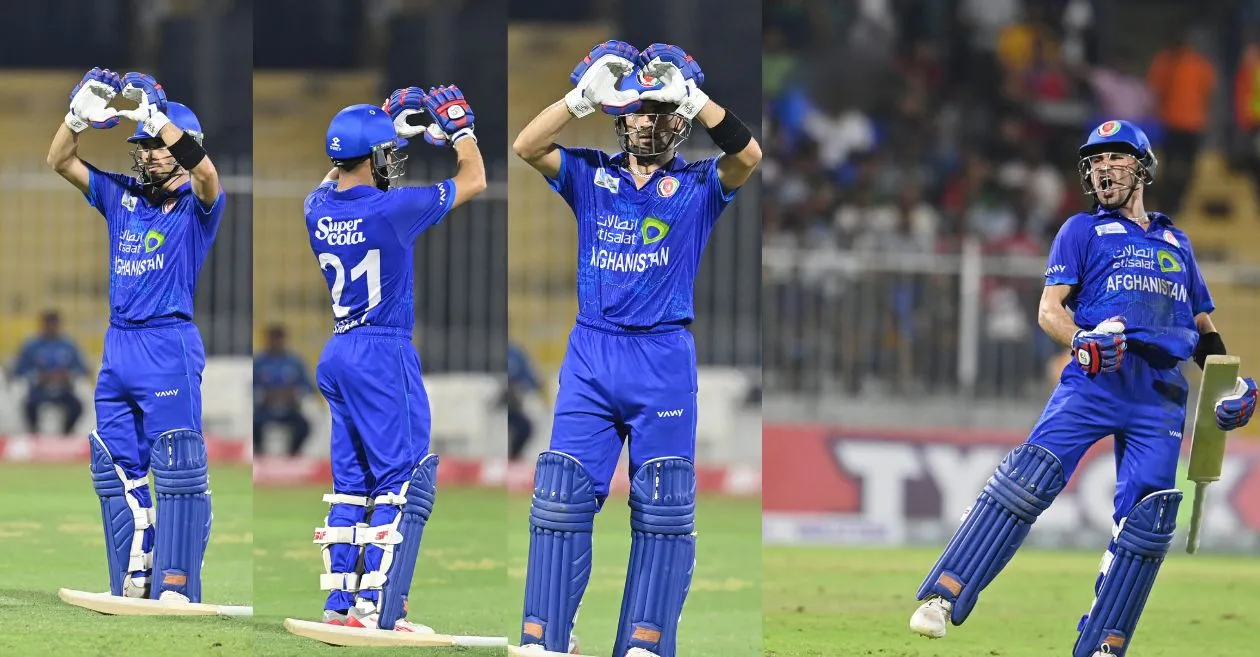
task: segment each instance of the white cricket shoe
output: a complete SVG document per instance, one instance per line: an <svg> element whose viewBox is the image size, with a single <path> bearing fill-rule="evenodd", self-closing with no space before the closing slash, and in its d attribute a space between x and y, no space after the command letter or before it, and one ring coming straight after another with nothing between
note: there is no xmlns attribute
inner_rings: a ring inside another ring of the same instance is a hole
<svg viewBox="0 0 1260 657"><path fill-rule="evenodd" d="M929 638L941 638L945 636L952 608L952 602L938 596L932 596L917 609L911 618L909 623L911 631Z"/></svg>
<svg viewBox="0 0 1260 657"><path fill-rule="evenodd" d="M645 649L635 647L637 648L632 648L625 653L625 657L659 657L659 656Z"/></svg>
<svg viewBox="0 0 1260 657"><path fill-rule="evenodd" d="M372 605L370 610L365 610L358 607L351 608L348 612L344 625L350 627L378 630L379 614ZM394 624L393 631L400 632L407 632L423 634L436 634L435 630L427 626L402 619L398 619Z"/></svg>
<svg viewBox="0 0 1260 657"><path fill-rule="evenodd" d="M190 601L188 597L175 591L168 590L160 593L159 597L159 601L183 603L189 603Z"/></svg>
<svg viewBox="0 0 1260 657"><path fill-rule="evenodd" d="M547 652L542 644L526 644L519 647L522 651L531 652ZM567 653L570 654L576 655L580 654L578 641L576 637L571 635L571 636Z"/></svg>

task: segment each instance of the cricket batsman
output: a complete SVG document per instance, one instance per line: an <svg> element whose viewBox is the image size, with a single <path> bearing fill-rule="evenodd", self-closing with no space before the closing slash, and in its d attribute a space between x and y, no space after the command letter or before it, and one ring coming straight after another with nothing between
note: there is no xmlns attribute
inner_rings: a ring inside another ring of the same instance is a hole
<svg viewBox="0 0 1260 657"><path fill-rule="evenodd" d="M201 572L211 524L208 466L201 417L201 382L205 359L202 338L192 320L196 278L214 241L226 202L216 169L204 149L200 123L189 107L167 100L164 88L149 75L133 72L121 77L108 69L93 68L71 92L69 112L52 140L47 162L104 217L110 242L109 321L95 395L97 427L90 435L91 471L102 514L112 595L191 603L202 601ZM131 138L134 177L100 170L78 157L78 139L87 128L112 129L124 118L138 123ZM139 106L121 110L107 106L119 93ZM160 516L157 521L148 479L151 467Z"/></svg>
<svg viewBox="0 0 1260 657"><path fill-rule="evenodd" d="M528 650L568 652L576 614L591 572L593 522L605 499L623 444L629 442L630 465L631 553L613 656L675 657L677 629L695 563L696 358L692 334L694 281L704 246L718 218L760 162L761 150L747 126L700 90L705 78L698 64L679 47L656 43L642 52L622 41L609 41L595 47L572 71L573 90L532 119L515 140L514 152L543 175L574 211L578 236L577 294L579 310L562 365L549 449L539 456L536 467L521 643ZM570 121L600 112L611 114L621 153L558 146L554 140ZM688 163L676 151L692 132L693 122L701 123L724 155Z"/></svg>
<svg viewBox="0 0 1260 657"><path fill-rule="evenodd" d="M317 385L330 407L333 492L322 498L331 505L323 527L316 528L314 542L321 546L326 573L320 576L321 589L329 591L322 620L332 625L431 634L433 629L404 620L422 534L435 500L438 456L430 453L430 408L412 335L415 321L413 271L415 241L420 234L486 188L484 165L474 134L474 114L459 88L451 85L423 91L415 86L396 90L382 106L362 104L345 107L332 120L326 132L326 152L335 167L306 199L304 210L309 243L331 293L333 332L316 366ZM453 147L457 160L456 176L425 188L397 186L405 166L407 139L423 133L430 144ZM422 112L434 119L427 128L416 123Z"/></svg>
<svg viewBox="0 0 1260 657"><path fill-rule="evenodd" d="M1085 451L1104 436L1114 435L1117 473L1113 535L1102 560L1093 605L1080 621L1073 657L1124 656L1160 567L1172 541L1181 492L1174 488L1189 387L1178 365L1192 357L1202 369L1208 356L1227 352L1209 316L1215 306L1198 268L1189 238L1166 215L1145 210L1142 191L1155 180L1157 161L1145 134L1129 122L1112 120L1097 126L1080 148L1078 169L1085 193L1095 201L1094 211L1069 217L1052 244L1039 311L1039 326L1074 355L1026 443L1012 450L999 465L916 594L924 602L909 620L912 631L934 639L945 635L948 622L960 626L972 611L980 593L1012 558L1037 518L1064 488ZM1253 378L1239 378L1234 393L1215 404L1216 424L1227 431L1246 425L1256 408L1257 386Z"/></svg>

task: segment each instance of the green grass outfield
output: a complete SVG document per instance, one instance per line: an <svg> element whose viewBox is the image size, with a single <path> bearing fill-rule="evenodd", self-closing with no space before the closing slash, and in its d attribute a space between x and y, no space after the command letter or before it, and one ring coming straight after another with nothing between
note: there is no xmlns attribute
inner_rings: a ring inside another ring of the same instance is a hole
<svg viewBox="0 0 1260 657"><path fill-rule="evenodd" d="M432 517L426 526L409 600L409 619L430 626L440 633L503 637L509 612L506 584L506 540L507 496L503 490L440 486ZM258 488L255 493L255 580L254 655L313 655L454 654L470 656L504 655L504 649L337 648L287 633L282 626L285 617L319 620L326 595L318 585L323 566L319 548L312 543L313 529L322 524L329 506L320 499L329 490L323 487L280 488Z"/></svg>
<svg viewBox="0 0 1260 657"><path fill-rule="evenodd" d="M1101 553L1022 550L983 594L965 625L949 628L947 637L934 641L911 634L907 621L916 607L915 591L940 553L935 549L877 549L770 547L765 550L764 574L765 654L777 657L833 656L926 657L1049 657L1069 654L1076 638L1076 623L1090 606ZM1260 586L1260 557L1187 555L1179 541L1165 562L1138 627L1130 653L1131 657L1181 657L1187 655L1243 657L1257 654L1260 631L1260 611L1255 604Z"/></svg>
<svg viewBox="0 0 1260 657"><path fill-rule="evenodd" d="M107 616L63 603L56 595L60 587L92 591L109 590L100 510L86 463L64 465L0 463L0 547L0 616L6 619L4 632L0 634L0 655L73 655L113 657L122 653L142 655L225 655L248 654L253 644L253 630L247 619ZM214 518L203 578L203 598L208 603L249 604L252 590L252 533L250 469L246 466L211 464L211 482Z"/></svg>
<svg viewBox="0 0 1260 657"><path fill-rule="evenodd" d="M762 654L761 587L761 500L702 496L697 505L697 566L680 625L678 654L687 657L750 657ZM575 634L579 637L583 654L609 656L615 638L629 553L629 510L624 493L612 495L597 518L594 539L593 573L579 614ZM529 497L513 497L511 504L510 567L512 594L510 637L514 644L520 639L520 617L528 550Z"/></svg>

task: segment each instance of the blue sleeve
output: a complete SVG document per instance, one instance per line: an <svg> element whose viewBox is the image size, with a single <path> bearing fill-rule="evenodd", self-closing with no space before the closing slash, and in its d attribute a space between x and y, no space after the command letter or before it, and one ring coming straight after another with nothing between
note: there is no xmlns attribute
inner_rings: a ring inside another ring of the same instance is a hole
<svg viewBox="0 0 1260 657"><path fill-rule="evenodd" d="M70 350L72 357L69 369L72 373L86 377L87 371L86 366L83 359L81 350L77 346L72 343L66 342Z"/></svg>
<svg viewBox="0 0 1260 657"><path fill-rule="evenodd" d="M302 393L309 394L313 392L313 387L304 363L299 357L293 355L292 360L298 376L297 387Z"/></svg>
<svg viewBox="0 0 1260 657"><path fill-rule="evenodd" d="M400 239L406 244L411 244L425 230L439 223L450 210L454 201L456 189L453 179L447 179L435 185L422 187L402 187L389 190L386 194L386 199L394 205L387 215Z"/></svg>
<svg viewBox="0 0 1260 657"><path fill-rule="evenodd" d="M15 367L14 375L20 378L24 378L30 375L34 368L34 353L36 345L33 340L25 343L19 353Z"/></svg>
<svg viewBox="0 0 1260 657"><path fill-rule="evenodd" d="M734 198L740 188L736 188L728 191L722 185L718 175L717 165L719 158L713 158L705 165L708 170L706 179L709 190L706 200L707 206L705 216L708 220L710 227L715 224L719 216Z"/></svg>
<svg viewBox="0 0 1260 657"><path fill-rule="evenodd" d="M1194 254L1192 247L1187 244L1188 281L1189 287L1189 299L1192 309L1192 313L1196 316L1201 313L1212 313L1215 308L1214 303L1205 281L1197 264L1197 259Z"/></svg>
<svg viewBox="0 0 1260 657"><path fill-rule="evenodd" d="M108 208L120 207L123 195L127 191L131 179L127 176L116 173L104 172L89 164L85 163L89 171L89 190L85 194L86 201L100 213L108 219Z"/></svg>
<svg viewBox="0 0 1260 657"><path fill-rule="evenodd" d="M200 199L194 195L195 204L198 211L198 217L205 223L209 223L217 225L221 219L226 203L226 194L221 188L215 202L208 208L204 206Z"/></svg>
<svg viewBox="0 0 1260 657"><path fill-rule="evenodd" d="M1078 285L1082 280L1086 256L1087 234L1083 229L1086 225L1079 220L1078 215L1068 219L1060 229L1052 244L1045 272L1046 285Z"/></svg>
<svg viewBox="0 0 1260 657"><path fill-rule="evenodd" d="M561 165L556 178L545 177L550 187L562 196L576 214L577 186L583 180L593 180L593 168L588 154L594 152L589 149L581 149L560 147L559 151L561 158Z"/></svg>

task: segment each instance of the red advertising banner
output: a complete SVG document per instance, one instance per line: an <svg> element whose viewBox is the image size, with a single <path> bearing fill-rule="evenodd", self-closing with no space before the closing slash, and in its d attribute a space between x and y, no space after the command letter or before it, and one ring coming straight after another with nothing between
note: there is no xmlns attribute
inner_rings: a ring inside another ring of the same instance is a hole
<svg viewBox="0 0 1260 657"><path fill-rule="evenodd" d="M956 529L961 516L1006 453L1025 439L1024 433L948 430L900 430L818 425L766 424L763 428L763 498L765 541L771 543L900 544L943 541ZM1089 449L1064 491L1038 521L1029 541L1050 545L1098 547L1098 533L1111 531L1116 472L1110 437ZM1230 440L1221 480L1209 486L1203 533L1203 546L1240 549L1260 547L1260 443L1243 439ZM1184 457L1177 486L1188 494L1181 508L1179 531L1184 532L1189 516L1192 484L1184 479Z"/></svg>

